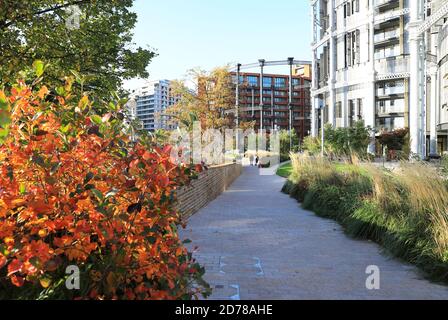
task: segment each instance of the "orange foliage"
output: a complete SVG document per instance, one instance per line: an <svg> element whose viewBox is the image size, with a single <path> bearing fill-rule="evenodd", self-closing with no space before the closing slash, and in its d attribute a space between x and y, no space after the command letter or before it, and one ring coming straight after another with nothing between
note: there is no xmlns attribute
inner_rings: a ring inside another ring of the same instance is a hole
<svg viewBox="0 0 448 320"><path fill-rule="evenodd" d="M200 280L204 270L196 265L178 237L176 228L180 217L174 208L175 188L188 182L191 169L185 166L177 166L170 158L170 147L150 149L140 142L132 142L124 132L125 126L121 120L120 105L104 106L84 96L80 101L68 91L62 96L52 95L46 87L31 88L20 81L9 93L0 92L0 110L7 110L10 118L0 129L9 132L0 148L0 297L9 298L120 299L189 299L203 292L207 285ZM70 291L65 288L66 268L70 265L77 265L81 271L81 290ZM97 115L97 111L106 109L107 113Z"/></svg>

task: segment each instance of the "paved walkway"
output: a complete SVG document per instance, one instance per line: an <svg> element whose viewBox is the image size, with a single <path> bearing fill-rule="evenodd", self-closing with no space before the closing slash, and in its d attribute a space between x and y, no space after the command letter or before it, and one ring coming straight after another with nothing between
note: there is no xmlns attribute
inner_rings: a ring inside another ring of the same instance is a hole
<svg viewBox="0 0 448 320"><path fill-rule="evenodd" d="M211 299L219 300L284 299L448 299L448 287L437 285L422 279L413 267L381 254L379 246L370 242L353 240L344 235L340 226L333 221L320 218L300 208L297 202L280 192L285 179L275 176L259 176L256 168L247 168L231 188L208 206L192 217L182 236L193 241L192 245L200 248L195 255L206 268L206 278L215 290ZM381 289L372 291L366 289L366 268L371 265L379 266L381 273Z"/></svg>

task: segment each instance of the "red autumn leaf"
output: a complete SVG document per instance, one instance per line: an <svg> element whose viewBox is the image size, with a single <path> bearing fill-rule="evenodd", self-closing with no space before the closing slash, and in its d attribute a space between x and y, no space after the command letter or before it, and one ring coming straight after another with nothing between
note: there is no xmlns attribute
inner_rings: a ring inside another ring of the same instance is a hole
<svg viewBox="0 0 448 320"><path fill-rule="evenodd" d="M8 275L6 276L10 276L16 273L21 271L23 265L24 264L17 259L14 259L8 266Z"/></svg>
<svg viewBox="0 0 448 320"><path fill-rule="evenodd" d="M143 155L142 158L146 161L150 160L152 158L152 154L150 152L146 151Z"/></svg>
<svg viewBox="0 0 448 320"><path fill-rule="evenodd" d="M170 145L168 145L164 147L163 152L165 154L170 154L172 150L173 147Z"/></svg>
<svg viewBox="0 0 448 320"><path fill-rule="evenodd" d="M0 269L4 267L6 265L7 261L6 257L2 254L0 252Z"/></svg>
<svg viewBox="0 0 448 320"><path fill-rule="evenodd" d="M13 275L12 274L11 279L12 284L16 286L17 287L22 287L24 284L24 278L19 276Z"/></svg>
<svg viewBox="0 0 448 320"><path fill-rule="evenodd" d="M137 160L133 160L130 164L130 168L133 169L140 163L140 160L136 159Z"/></svg>

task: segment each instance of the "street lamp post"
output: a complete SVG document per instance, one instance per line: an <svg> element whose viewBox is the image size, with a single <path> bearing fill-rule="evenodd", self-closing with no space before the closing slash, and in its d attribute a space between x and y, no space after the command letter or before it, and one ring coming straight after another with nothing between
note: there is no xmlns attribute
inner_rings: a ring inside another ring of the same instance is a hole
<svg viewBox="0 0 448 320"><path fill-rule="evenodd" d="M274 106L275 102L275 94L274 96L275 90L274 83L271 83L271 125L272 131L274 131L274 127L275 123L274 124L275 114L275 110Z"/></svg>
<svg viewBox="0 0 448 320"><path fill-rule="evenodd" d="M263 115L264 103L263 99L264 83L263 84L264 76L264 68L266 60L264 59L259 59L260 69L261 67L260 80L260 131L261 135L263 131Z"/></svg>
<svg viewBox="0 0 448 320"><path fill-rule="evenodd" d="M255 90L253 86L251 89L252 110L251 108L251 111L252 121L256 120L255 119Z"/></svg>
<svg viewBox="0 0 448 320"><path fill-rule="evenodd" d="M325 137L324 122L325 124L324 117L324 106L323 104L320 108L321 112L321 154L323 158L325 154L325 149L324 145Z"/></svg>
<svg viewBox="0 0 448 320"><path fill-rule="evenodd" d="M237 66L237 70L236 89L236 101L235 105L236 117L236 127L238 130L239 124L239 112L240 94L240 78L241 64L238 63Z"/></svg>
<svg viewBox="0 0 448 320"><path fill-rule="evenodd" d="M289 56L288 61L290 69L289 78L289 129L290 147L290 151L292 151L292 137L293 117L293 108L292 104L293 88L293 68L294 58Z"/></svg>
<svg viewBox="0 0 448 320"><path fill-rule="evenodd" d="M236 101L235 105L236 119L236 149L239 150L240 148L240 143L239 138L240 140L239 133L239 114L240 94L240 78L241 64L238 63L237 66L237 70L236 89Z"/></svg>

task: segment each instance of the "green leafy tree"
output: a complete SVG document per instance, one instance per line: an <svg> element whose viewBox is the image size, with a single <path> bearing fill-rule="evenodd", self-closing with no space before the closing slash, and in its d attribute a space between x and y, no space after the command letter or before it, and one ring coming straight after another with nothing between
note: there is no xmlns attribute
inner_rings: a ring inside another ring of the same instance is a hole
<svg viewBox="0 0 448 320"><path fill-rule="evenodd" d="M41 72L45 69L45 82L56 85L65 83L63 77L70 69L79 78L83 79L84 90L94 90L101 96L108 96L109 92L118 90L124 80L136 77L148 77L146 67L154 56L154 52L135 46L132 42L132 32L137 20L137 15L130 10L134 0L30 0L24 1L2 0L0 6L0 86L10 87L21 70L38 59L44 61Z"/></svg>
<svg viewBox="0 0 448 320"><path fill-rule="evenodd" d="M294 129L292 129L291 134L291 140L289 130L281 130L280 133L280 150L281 160L282 162L287 161L290 159L290 152L297 152L299 148L299 138ZM291 144L292 141L292 146Z"/></svg>
<svg viewBox="0 0 448 320"><path fill-rule="evenodd" d="M318 137L306 136L308 137L305 137L302 145L302 149L308 152L309 154L314 155L319 155L321 152L321 139Z"/></svg>
<svg viewBox="0 0 448 320"><path fill-rule="evenodd" d="M366 156L368 147L371 140L370 136L371 128L365 126L363 120L358 122L355 122L353 126L346 128L334 128L328 125L325 129L325 146L328 153L344 156L352 154L356 154L359 156Z"/></svg>

